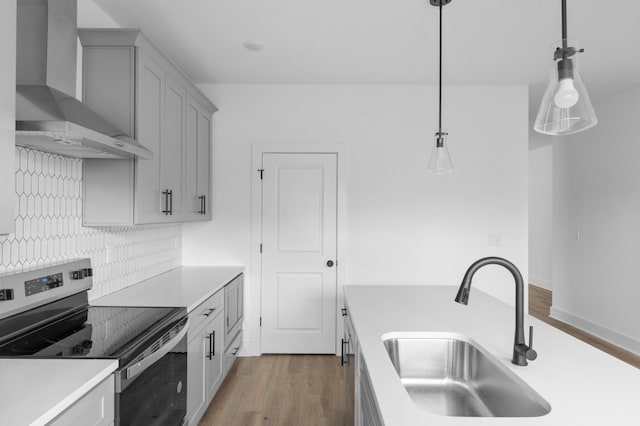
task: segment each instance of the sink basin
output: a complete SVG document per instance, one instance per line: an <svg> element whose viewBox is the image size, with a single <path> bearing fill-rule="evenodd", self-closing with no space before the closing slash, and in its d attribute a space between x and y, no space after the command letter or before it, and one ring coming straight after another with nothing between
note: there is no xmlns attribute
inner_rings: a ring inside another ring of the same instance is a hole
<svg viewBox="0 0 640 426"><path fill-rule="evenodd" d="M383 343L394 366L401 382L414 402L420 407L433 413L448 416L485 417L535 417L542 416L550 412L551 406L533 389L485 350L464 337L429 333L403 333L383 335Z"/></svg>

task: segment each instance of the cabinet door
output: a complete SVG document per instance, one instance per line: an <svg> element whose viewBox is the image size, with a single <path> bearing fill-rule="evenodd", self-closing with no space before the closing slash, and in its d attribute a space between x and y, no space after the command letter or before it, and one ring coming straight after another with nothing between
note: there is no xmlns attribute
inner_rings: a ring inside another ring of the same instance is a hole
<svg viewBox="0 0 640 426"><path fill-rule="evenodd" d="M238 281L234 280L232 283L228 284L225 288L226 304L225 302L226 324L226 328L225 328L227 335L228 335L237 321L238 317ZM231 338L235 336L227 336Z"/></svg>
<svg viewBox="0 0 640 426"><path fill-rule="evenodd" d="M213 319L207 319L207 323L202 327L196 324L197 334L190 334L190 339L188 347L188 371L187 418L190 424L197 424L214 396L221 383L222 362L223 354L223 323L224 315L220 311ZM201 315L197 311L195 315Z"/></svg>
<svg viewBox="0 0 640 426"><path fill-rule="evenodd" d="M185 196L186 206L186 219L195 221L200 220L209 220L211 216L211 193L210 189L211 171L211 115L189 95L187 102L186 157L185 168L186 190Z"/></svg>
<svg viewBox="0 0 640 426"><path fill-rule="evenodd" d="M183 183L185 125L186 99L186 90L167 74L165 82L165 114L164 135L161 140L160 155L160 179L162 191L171 191L169 198L169 213L166 217L166 221L174 221L182 219L184 210L183 203L184 192Z"/></svg>
<svg viewBox="0 0 640 426"><path fill-rule="evenodd" d="M2 202L0 206L0 234L15 233L14 206L17 201L14 185L15 179L15 112L16 92L15 88L16 78L16 2L4 2L2 12L0 16L0 47L3 53L3 59L0 63L0 74L2 78L0 82L0 198Z"/></svg>
<svg viewBox="0 0 640 426"><path fill-rule="evenodd" d="M224 352L223 341L223 315L218 315L212 322L211 326L208 328L210 335L208 341L211 345L210 352L207 352L206 384L207 388L208 401L211 401L220 384L220 380L222 372L222 360Z"/></svg>
<svg viewBox="0 0 640 426"><path fill-rule="evenodd" d="M52 426L66 426L83 425L106 426L113 425L115 412L114 379L113 375L111 375L82 397L48 424Z"/></svg>
<svg viewBox="0 0 640 426"><path fill-rule="evenodd" d="M185 152L185 220L197 220L200 214L201 204L197 191L197 174L198 154L197 150L198 134L199 105L189 96L188 97L186 112L186 129Z"/></svg>
<svg viewBox="0 0 640 426"><path fill-rule="evenodd" d="M208 335L206 330L193 337L188 346L188 354L187 369L188 373L187 410L186 418L189 420L188 424L196 424L204 413L208 405L207 396L207 387L205 384L205 374L208 361L207 355L209 350Z"/></svg>
<svg viewBox="0 0 640 426"><path fill-rule="evenodd" d="M239 320L243 318L244 312L244 275L242 274L236 278L238 288L237 292L238 296L237 301L237 319Z"/></svg>
<svg viewBox="0 0 640 426"><path fill-rule="evenodd" d="M161 164L162 152L160 148L163 135L164 99L164 72L153 60L140 49L137 49L137 70L136 105L137 122L136 139L155 154L152 159L136 159L135 188L135 223L155 223L165 221L162 211L165 206L160 183Z"/></svg>
<svg viewBox="0 0 640 426"><path fill-rule="evenodd" d="M202 218L206 220L210 220L212 216L211 172L211 166L212 162L211 155L211 115L203 109L199 110L198 128L197 151L197 193L199 197L203 197L202 202L203 205Z"/></svg>

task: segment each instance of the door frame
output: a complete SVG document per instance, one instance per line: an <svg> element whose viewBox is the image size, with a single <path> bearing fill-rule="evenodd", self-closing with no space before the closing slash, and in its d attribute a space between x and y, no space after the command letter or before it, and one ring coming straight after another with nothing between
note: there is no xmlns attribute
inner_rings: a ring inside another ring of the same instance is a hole
<svg viewBox="0 0 640 426"><path fill-rule="evenodd" d="M277 144L251 144L251 155L251 257L250 272L251 280L250 291L256 297L251 297L251 311L256 313L255 318L247 318L258 332L255 338L248 336L246 352L254 354L262 354L260 317L262 313L262 256L260 249L262 230L262 185L259 171L262 165L262 156L269 153L278 154L324 154L329 153L336 154L337 164L337 193L336 254L336 330L335 341L336 355L340 354L340 341L343 331L343 324L340 307L344 305L343 287L346 283L347 269L347 186L348 145L342 144L306 144L281 143Z"/></svg>

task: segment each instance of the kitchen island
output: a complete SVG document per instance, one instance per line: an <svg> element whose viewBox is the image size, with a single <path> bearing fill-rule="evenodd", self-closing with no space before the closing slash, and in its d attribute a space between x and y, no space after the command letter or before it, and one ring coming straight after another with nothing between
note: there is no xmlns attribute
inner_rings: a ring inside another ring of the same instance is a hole
<svg viewBox="0 0 640 426"><path fill-rule="evenodd" d="M640 419L635 410L640 392L640 370L621 361L530 316L525 317L525 330L529 324L534 326L534 346L539 358L522 367L511 364L513 344L515 309L476 288L472 289L468 307L454 302L458 286L347 286L344 291L347 308L355 329L362 358L367 367L372 388L380 415L386 426L437 425L596 425L611 424L629 426L640 425ZM551 405L551 412L539 417L451 417L435 414L418 407L412 400L402 385L382 341L386 333L411 331L457 333L468 337L487 350L505 366L529 385Z"/></svg>

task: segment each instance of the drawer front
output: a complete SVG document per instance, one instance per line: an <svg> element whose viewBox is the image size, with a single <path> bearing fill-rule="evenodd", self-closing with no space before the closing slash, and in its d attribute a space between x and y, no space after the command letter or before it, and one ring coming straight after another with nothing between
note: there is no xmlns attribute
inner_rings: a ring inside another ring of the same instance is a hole
<svg viewBox="0 0 640 426"><path fill-rule="evenodd" d="M225 351L223 361L223 369L225 377L231 368L240 350L242 343L242 336L243 334L241 330L236 336L230 343Z"/></svg>
<svg viewBox="0 0 640 426"><path fill-rule="evenodd" d="M208 320L212 319L223 311L223 297L224 295L222 289L213 295L195 309L189 314L190 323L189 336L189 340L199 332L201 327L202 327L206 324Z"/></svg>

